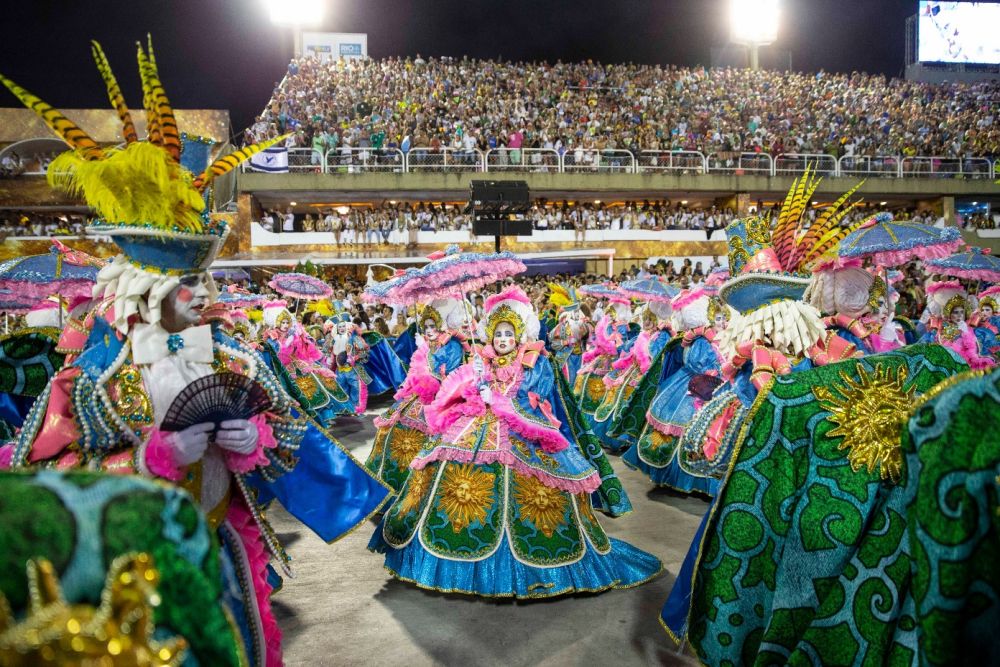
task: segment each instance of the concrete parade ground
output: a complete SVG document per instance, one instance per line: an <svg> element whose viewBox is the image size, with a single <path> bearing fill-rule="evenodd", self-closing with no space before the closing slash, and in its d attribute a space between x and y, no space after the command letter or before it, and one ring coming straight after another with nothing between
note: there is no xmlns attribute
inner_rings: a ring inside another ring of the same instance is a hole
<svg viewBox="0 0 1000 667"><path fill-rule="evenodd" d="M633 589L609 591L598 595L565 596L543 601L490 600L425 591L393 579L382 565L383 556L369 552L366 546L375 526L370 522L329 546L277 506L268 515L291 556L295 574L273 598L275 614L283 633L285 663L291 666L387 665L405 667L432 665L462 666L597 665L613 666L698 664L689 652L680 652L659 624L659 612L668 595L703 513L708 509L707 501L655 489L644 475L625 466L616 455L610 458L633 503L634 513L617 519L602 517L602 523L609 536L625 540L661 558L666 569L657 579ZM361 461L367 459L375 434L371 419L387 407L391 398L374 399L362 420L333 429L333 434Z"/></svg>

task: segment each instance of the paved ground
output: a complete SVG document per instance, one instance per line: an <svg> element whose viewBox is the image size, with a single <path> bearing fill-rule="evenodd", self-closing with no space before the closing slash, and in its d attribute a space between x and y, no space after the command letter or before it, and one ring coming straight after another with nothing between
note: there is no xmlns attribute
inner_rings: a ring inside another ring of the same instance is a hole
<svg viewBox="0 0 1000 667"><path fill-rule="evenodd" d="M652 488L644 476L631 470L613 456L613 461L636 510L626 517L601 521L609 535L625 540L662 558L667 571L651 582L634 589L527 602L491 601L428 592L392 579L382 566L382 557L365 549L374 525L366 525L333 545L327 545L277 507L271 514L273 524L292 555L296 574L274 598L275 611L284 635L285 659L287 665L388 665L410 667L429 665L501 665L514 667L524 665L663 665L698 664L692 658L680 654L658 623L658 616L707 503L699 499L682 497ZM335 435L362 461L368 456L375 433L370 418L387 405L382 400L359 425L335 429Z"/></svg>

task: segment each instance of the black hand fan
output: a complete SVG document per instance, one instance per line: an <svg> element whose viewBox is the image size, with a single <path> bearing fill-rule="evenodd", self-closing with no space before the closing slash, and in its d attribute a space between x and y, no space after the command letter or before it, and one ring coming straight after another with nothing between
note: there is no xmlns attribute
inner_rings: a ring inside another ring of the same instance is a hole
<svg viewBox="0 0 1000 667"><path fill-rule="evenodd" d="M217 425L224 421L236 419L249 419L271 407L271 401L263 387L258 383L246 376L225 371L200 378L189 384L179 393L170 406L160 426L161 431L181 431L195 424L211 422Z"/></svg>

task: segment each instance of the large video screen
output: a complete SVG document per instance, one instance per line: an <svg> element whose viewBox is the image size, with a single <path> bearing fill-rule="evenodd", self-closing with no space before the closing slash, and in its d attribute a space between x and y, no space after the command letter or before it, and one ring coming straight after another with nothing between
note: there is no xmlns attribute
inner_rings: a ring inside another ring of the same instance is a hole
<svg viewBox="0 0 1000 667"><path fill-rule="evenodd" d="M946 2L921 0L919 4L918 27L918 61L923 62L1000 64L1000 3L964 2Z"/></svg>

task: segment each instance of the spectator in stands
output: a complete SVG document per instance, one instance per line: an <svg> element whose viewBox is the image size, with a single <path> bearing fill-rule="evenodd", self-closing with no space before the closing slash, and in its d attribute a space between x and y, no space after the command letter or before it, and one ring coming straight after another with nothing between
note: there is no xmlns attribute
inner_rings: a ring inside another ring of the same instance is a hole
<svg viewBox="0 0 1000 667"><path fill-rule="evenodd" d="M282 232L292 232L296 231L295 226L295 217L290 206L288 207L283 217L281 229Z"/></svg>

